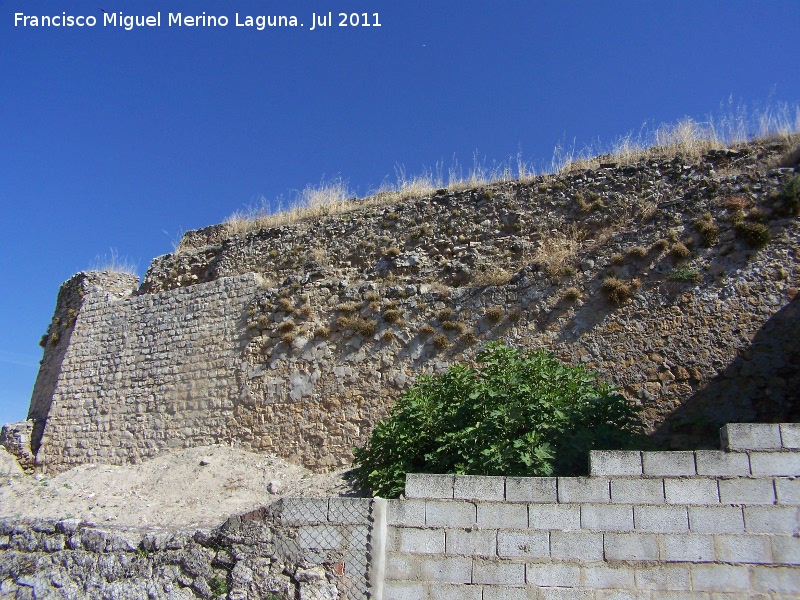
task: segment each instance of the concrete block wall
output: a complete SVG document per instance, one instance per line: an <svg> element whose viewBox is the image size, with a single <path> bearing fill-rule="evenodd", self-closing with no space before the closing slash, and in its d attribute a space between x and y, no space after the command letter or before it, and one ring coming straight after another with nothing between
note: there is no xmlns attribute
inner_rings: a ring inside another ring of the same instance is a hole
<svg viewBox="0 0 800 600"><path fill-rule="evenodd" d="M555 599L728 600L754 598L777 600L800 597L800 424L731 424L722 429L723 451L666 452L592 452L589 477L522 478L408 474L404 500L388 501L384 600L449 598L487 600L496 598Z"/></svg>

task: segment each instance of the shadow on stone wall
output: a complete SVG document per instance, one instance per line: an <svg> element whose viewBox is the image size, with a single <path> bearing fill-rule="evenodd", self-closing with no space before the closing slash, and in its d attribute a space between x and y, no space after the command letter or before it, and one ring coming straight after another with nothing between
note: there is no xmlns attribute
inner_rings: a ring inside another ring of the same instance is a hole
<svg viewBox="0 0 800 600"><path fill-rule="evenodd" d="M732 362L703 388L698 391L669 416L653 435L654 441L664 443L667 439L671 448L719 446L718 431L723 424L733 422L760 422L771 423L800 421L800 294L795 299L770 318L755 335L750 346L740 352Z"/></svg>

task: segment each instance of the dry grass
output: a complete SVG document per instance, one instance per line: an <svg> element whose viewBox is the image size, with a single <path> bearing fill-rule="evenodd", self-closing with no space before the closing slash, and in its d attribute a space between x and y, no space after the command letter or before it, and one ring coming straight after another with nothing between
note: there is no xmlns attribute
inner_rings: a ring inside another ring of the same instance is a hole
<svg viewBox="0 0 800 600"><path fill-rule="evenodd" d="M126 257L120 257L115 248L109 248L109 255L96 256L89 270L94 271L104 271L109 272L130 274L138 277L138 265Z"/></svg>
<svg viewBox="0 0 800 600"><path fill-rule="evenodd" d="M688 158L696 158L712 149L731 146L758 138L788 138L800 132L800 105L783 103L753 108L735 104L729 99L716 114L701 121L688 117L654 127L644 124L638 132L630 132L608 144L595 143L580 150L562 143L555 147L548 171L552 173L566 173L584 169L595 169L606 163L626 165L650 158L670 159L678 155ZM386 182L365 198L358 199L349 188L346 180L337 178L304 187L287 205L282 198L272 202L262 198L259 206L238 211L225 220L226 235L241 235L261 229L280 226L370 207L390 205L409 199L417 199L433 195L442 188L453 190L481 187L489 184L514 180L528 182L536 178L535 169L525 161L520 153L501 162L490 162L473 154L472 166L466 169L454 158L448 169L441 162L417 175L409 175L403 165L395 166L395 184ZM643 216L651 217L656 207L649 202L641 208ZM179 243L177 251L187 250ZM542 182L546 182L548 175L543 175ZM586 209L594 209L588 203Z"/></svg>
<svg viewBox="0 0 800 600"><path fill-rule="evenodd" d="M540 246L533 256L532 261L540 264L547 275L553 277L562 275L569 264L575 257L580 247L581 232L576 224L571 224L560 231L552 233L543 239Z"/></svg>
<svg viewBox="0 0 800 600"><path fill-rule="evenodd" d="M609 277L602 282L601 291L611 304L620 305L627 301L635 292L641 283L637 280L632 280L628 282L616 277Z"/></svg>
<svg viewBox="0 0 800 600"><path fill-rule="evenodd" d="M472 285L480 287L497 286L503 286L508 284L512 278L512 274L505 270L499 267L490 267L476 273L476 274L471 283Z"/></svg>

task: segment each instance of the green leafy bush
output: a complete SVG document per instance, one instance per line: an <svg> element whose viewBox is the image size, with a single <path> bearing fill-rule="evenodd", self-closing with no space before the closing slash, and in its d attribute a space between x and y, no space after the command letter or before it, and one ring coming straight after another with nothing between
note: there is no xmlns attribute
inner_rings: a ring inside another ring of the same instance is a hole
<svg viewBox="0 0 800 600"><path fill-rule="evenodd" d="M567 366L545 351L525 353L494 341L478 354L479 368L452 366L441 376L422 376L398 401L388 417L377 424L367 445L354 450L355 460L350 475L360 487L385 497L397 497L403 490L407 472L521 476L573 475L587 472L589 450L631 448L644 444L644 427L637 408L605 383L597 383L595 374L580 367Z"/></svg>

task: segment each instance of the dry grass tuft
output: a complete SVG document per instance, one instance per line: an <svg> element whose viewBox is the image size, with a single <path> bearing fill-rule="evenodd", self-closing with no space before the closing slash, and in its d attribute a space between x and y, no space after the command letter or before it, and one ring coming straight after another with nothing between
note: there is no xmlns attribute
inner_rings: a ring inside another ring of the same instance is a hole
<svg viewBox="0 0 800 600"><path fill-rule="evenodd" d="M548 276L553 277L562 275L569 264L575 257L580 247L580 240L582 236L576 224L571 224L562 231L556 232L543 239L539 248L533 256L533 262L539 263Z"/></svg>
<svg viewBox="0 0 800 600"><path fill-rule="evenodd" d="M605 280L601 286L601 291L612 304L621 305L631 297L638 287L637 281L628 282L616 277L610 277Z"/></svg>
<svg viewBox="0 0 800 600"><path fill-rule="evenodd" d="M500 306L492 306L486 309L485 315L486 319L493 323L497 323L501 321L504 315L504 309Z"/></svg>
<svg viewBox="0 0 800 600"><path fill-rule="evenodd" d="M479 287L498 286L503 286L508 284L512 278L512 274L505 270L499 267L490 267L477 273L471 283L475 286Z"/></svg>

